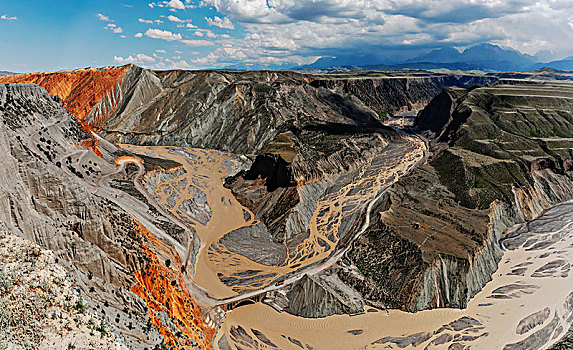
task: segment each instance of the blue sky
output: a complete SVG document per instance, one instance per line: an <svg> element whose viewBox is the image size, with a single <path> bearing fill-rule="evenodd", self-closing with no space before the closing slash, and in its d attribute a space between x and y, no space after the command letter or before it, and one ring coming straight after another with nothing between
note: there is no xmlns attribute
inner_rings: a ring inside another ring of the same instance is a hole
<svg viewBox="0 0 573 350"><path fill-rule="evenodd" d="M150 68L214 68L239 65L249 67L292 65L310 63L320 57L368 55L387 61L410 57L436 48L452 46L461 49L478 43L487 42L511 48L549 60L573 55L573 0L285 0L173 0L161 1L123 0L77 1L59 0L0 0L0 69L20 72L135 63Z"/></svg>

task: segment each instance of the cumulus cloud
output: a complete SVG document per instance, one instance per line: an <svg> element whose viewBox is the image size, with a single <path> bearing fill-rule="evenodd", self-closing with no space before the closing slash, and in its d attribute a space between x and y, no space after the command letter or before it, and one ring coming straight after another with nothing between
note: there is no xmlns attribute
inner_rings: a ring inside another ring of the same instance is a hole
<svg viewBox="0 0 573 350"><path fill-rule="evenodd" d="M431 21L436 22L467 23L476 20L487 18L496 18L511 14L519 13L527 10L527 5L533 3L533 1L525 0L460 0L456 1L442 0L408 0L404 1L394 0L388 0L388 7L384 11L390 14L399 14Z"/></svg>
<svg viewBox="0 0 573 350"><path fill-rule="evenodd" d="M155 2L147 4L152 8L157 7L163 7L168 8L173 11L180 10L184 10L187 8L193 8L194 6L188 3L190 1L185 1L185 5L181 0L172 0L168 1L163 1L155 3Z"/></svg>
<svg viewBox="0 0 573 350"><path fill-rule="evenodd" d="M168 17L167 15L167 19L172 22L179 23L189 23L192 21L189 19L187 20L181 19L178 17L173 15L169 15Z"/></svg>
<svg viewBox="0 0 573 350"><path fill-rule="evenodd" d="M171 0L165 4L167 5L165 6L170 7L176 9L181 9L181 10L185 9L185 5L179 0Z"/></svg>
<svg viewBox="0 0 573 350"><path fill-rule="evenodd" d="M142 53L137 53L139 54L127 56L129 57L114 56L114 62L118 63L119 64L130 64L128 63L137 64L143 64L156 62L156 58L148 56Z"/></svg>
<svg viewBox="0 0 573 350"><path fill-rule="evenodd" d="M112 23L109 23L106 27L106 29L108 29L112 31L114 33L122 33L123 31L123 29Z"/></svg>
<svg viewBox="0 0 573 350"><path fill-rule="evenodd" d="M197 28L194 33L194 35L201 37L215 38L220 37L224 37L223 35L218 35L216 34L212 31L208 29L205 29ZM226 35L224 36L227 37Z"/></svg>
<svg viewBox="0 0 573 350"><path fill-rule="evenodd" d="M159 24L163 23L163 21L158 19L154 20L149 20L141 18L140 19L139 17L138 22L143 23L151 24L155 23Z"/></svg>
<svg viewBox="0 0 573 350"><path fill-rule="evenodd" d="M231 30L235 28L233 24L229 19L228 17L221 18L217 16L214 16L214 18L210 18L206 17L205 18L208 24L212 26L216 26L220 28L228 29L232 29Z"/></svg>
<svg viewBox="0 0 573 350"><path fill-rule="evenodd" d="M206 40L194 40L184 39L179 41L186 45L191 47L195 47L210 46L214 45L214 43L210 41Z"/></svg>
<svg viewBox="0 0 573 350"><path fill-rule="evenodd" d="M158 29L154 29L150 28L145 33L146 36L151 38L160 39L168 41L178 41L182 39L182 35L178 33L172 33L171 31Z"/></svg>
<svg viewBox="0 0 573 350"><path fill-rule="evenodd" d="M14 21L12 20L17 20L19 19L15 16L9 16L5 14L3 15L1 15L0 18L2 20L9 20Z"/></svg>
<svg viewBox="0 0 573 350"><path fill-rule="evenodd" d="M108 23L105 28L111 31L116 34L120 34L123 33L123 29L115 24L113 23Z"/></svg>
<svg viewBox="0 0 573 350"><path fill-rule="evenodd" d="M143 53L139 53L137 54L133 54L126 57L118 56L114 56L114 62L120 65L129 64L134 64L153 69L195 69L199 67L184 60L179 56L175 56L171 58L166 58L154 53L150 56Z"/></svg>
<svg viewBox="0 0 573 350"><path fill-rule="evenodd" d="M184 22L184 21L177 17L173 15L170 15L167 17L169 21L174 22L180 23Z"/></svg>
<svg viewBox="0 0 573 350"><path fill-rule="evenodd" d="M140 38L143 37L143 33L137 33L133 36L136 38Z"/></svg>
<svg viewBox="0 0 573 350"><path fill-rule="evenodd" d="M100 13L97 13L96 16L97 16L99 20L107 22L112 22L112 21L109 17L104 15Z"/></svg>
<svg viewBox="0 0 573 350"><path fill-rule="evenodd" d="M174 33L168 30L154 29L150 28L145 32L145 36L152 38L164 40L171 42L177 41L191 47L210 46L215 44L208 40L198 40L184 39L180 33ZM210 37L209 35L206 36Z"/></svg>

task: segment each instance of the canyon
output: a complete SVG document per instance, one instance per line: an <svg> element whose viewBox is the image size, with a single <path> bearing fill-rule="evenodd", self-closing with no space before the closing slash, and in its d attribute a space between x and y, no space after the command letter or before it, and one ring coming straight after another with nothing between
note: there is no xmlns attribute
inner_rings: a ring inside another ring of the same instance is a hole
<svg viewBox="0 0 573 350"><path fill-rule="evenodd" d="M550 348L571 327L570 226L573 177L573 74L551 70L488 74L395 71L306 74L282 71L154 71L131 66L0 76L0 147L4 155L0 172L0 222L4 230L52 252L94 315L108 322L118 347L139 349L156 347L212 349L277 348L331 349L352 343L351 348L464 348Z"/></svg>

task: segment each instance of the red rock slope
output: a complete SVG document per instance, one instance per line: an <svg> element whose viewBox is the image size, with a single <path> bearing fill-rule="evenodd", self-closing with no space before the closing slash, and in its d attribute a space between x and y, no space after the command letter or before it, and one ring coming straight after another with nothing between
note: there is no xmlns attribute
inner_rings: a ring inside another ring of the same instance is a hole
<svg viewBox="0 0 573 350"><path fill-rule="evenodd" d="M121 67L89 68L66 71L31 73L0 77L0 84L19 83L31 83L36 84L44 88L52 95L57 95L62 99L64 107L73 115L77 117L84 126L88 126L85 120L88 114L101 99L108 93L113 91L124 75L128 66Z"/></svg>

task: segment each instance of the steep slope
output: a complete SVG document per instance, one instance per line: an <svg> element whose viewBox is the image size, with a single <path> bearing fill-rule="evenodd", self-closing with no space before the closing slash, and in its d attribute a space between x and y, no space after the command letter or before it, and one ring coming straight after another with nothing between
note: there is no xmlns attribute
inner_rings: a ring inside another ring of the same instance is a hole
<svg viewBox="0 0 573 350"><path fill-rule="evenodd" d="M81 295L66 276L66 270L56 263L52 252L44 250L28 241L2 230L0 234L0 302L2 309L0 313L0 342L4 348L17 349L33 348L38 349L123 349L123 343L117 340L113 328L93 310L89 310Z"/></svg>
<svg viewBox="0 0 573 350"><path fill-rule="evenodd" d="M63 103L64 107L81 121L85 120L88 115L100 100L105 96L113 93L125 72L126 66L122 67L107 67L99 69L91 68L66 71L41 73L33 73L12 75L4 77L0 77L0 84L27 83L31 83L36 84L44 88L52 95L59 96Z"/></svg>
<svg viewBox="0 0 573 350"><path fill-rule="evenodd" d="M327 90L314 88L305 82L302 75L288 72L249 72L199 71L195 72L179 71L153 72L161 80L164 90L149 103L133 110L120 110L111 116L100 132L110 140L125 143L172 145L214 148L240 153L257 153L279 133L295 128L303 128L307 125L342 124L363 127L378 126L375 114L367 107Z"/></svg>
<svg viewBox="0 0 573 350"><path fill-rule="evenodd" d="M91 137L58 103L58 98L47 94L43 88L29 84L0 85L0 149L3 154L0 169L0 221L6 229L47 249L51 249L70 275L72 281L81 291L89 308L97 311L114 329L128 347L138 349L149 348L164 342L176 348L193 346L209 348L213 330L205 325L202 312L191 297L185 283L180 255L186 253L172 236L179 237L181 230L155 210L134 187L133 168L116 166L114 159L131 153L100 140L100 157L82 145L84 140ZM178 164L148 157L144 159L149 170Z"/></svg>
<svg viewBox="0 0 573 350"><path fill-rule="evenodd" d="M430 103L418 116L415 124L432 139L434 157L427 165L420 167L392 187L386 200L378 209L380 217L348 254L353 268L340 269L340 278L359 290L371 304L419 310L431 307L462 307L491 277L501 256L498 244L505 229L515 223L533 219L555 204L573 198L573 175L571 171L573 124L573 86L566 84L547 84L542 85L503 85L470 89L447 89Z"/></svg>
<svg viewBox="0 0 573 350"><path fill-rule="evenodd" d="M150 71L131 65L120 67L16 75L0 79L0 83L36 83L62 98L65 106L71 113L112 141L123 142L216 148L241 153L257 153L279 133L310 124L339 123L361 126L371 126L372 120L402 110L422 107L445 86L464 86L494 82L498 78L469 75L459 76L421 72L391 72L354 75L306 75L290 72L163 71Z"/></svg>

